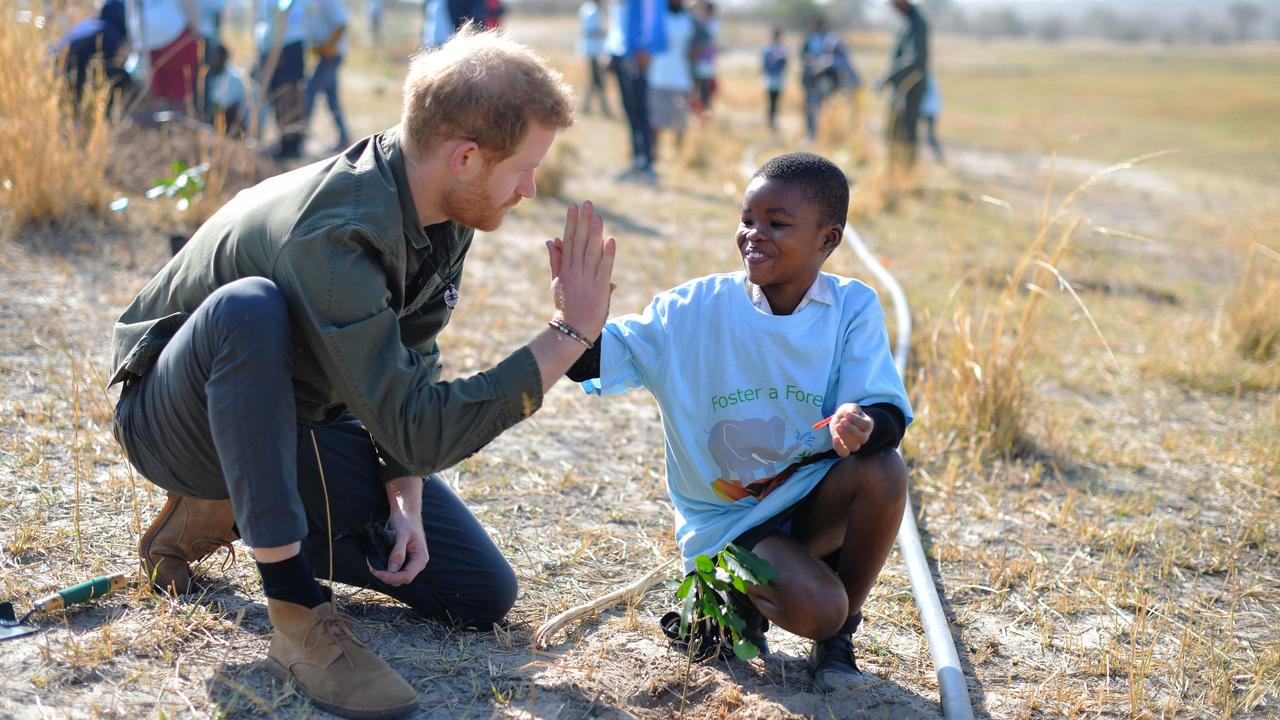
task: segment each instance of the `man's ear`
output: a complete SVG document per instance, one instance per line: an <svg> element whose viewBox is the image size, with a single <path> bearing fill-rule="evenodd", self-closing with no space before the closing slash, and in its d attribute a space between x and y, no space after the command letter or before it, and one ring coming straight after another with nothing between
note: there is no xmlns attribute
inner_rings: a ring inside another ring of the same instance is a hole
<svg viewBox="0 0 1280 720"><path fill-rule="evenodd" d="M467 176L479 170L482 166L482 160L480 148L476 142L471 140L458 140L455 144L449 157L449 167L452 174L456 176Z"/></svg>
<svg viewBox="0 0 1280 720"><path fill-rule="evenodd" d="M824 232L822 245L822 249L829 255L842 243L844 226L842 225L832 225Z"/></svg>

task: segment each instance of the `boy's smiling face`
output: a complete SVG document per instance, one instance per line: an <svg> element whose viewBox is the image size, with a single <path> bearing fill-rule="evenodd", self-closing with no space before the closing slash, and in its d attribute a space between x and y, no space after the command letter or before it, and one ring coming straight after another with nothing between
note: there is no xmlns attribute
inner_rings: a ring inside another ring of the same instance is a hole
<svg viewBox="0 0 1280 720"><path fill-rule="evenodd" d="M824 261L842 239L843 227L839 225L820 225L818 206L806 196L803 186L756 176L745 191L736 241L743 259L748 281L762 288L775 314L791 314L815 280Z"/></svg>

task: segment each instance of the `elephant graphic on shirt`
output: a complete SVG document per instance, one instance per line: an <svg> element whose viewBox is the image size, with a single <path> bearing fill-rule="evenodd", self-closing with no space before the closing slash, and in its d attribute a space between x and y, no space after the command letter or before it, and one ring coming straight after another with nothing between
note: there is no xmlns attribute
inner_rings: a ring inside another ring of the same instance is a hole
<svg viewBox="0 0 1280 720"><path fill-rule="evenodd" d="M772 473L779 464L794 456L804 444L799 441L785 448L786 428L782 418L775 416L769 419L751 418L740 420L725 420L718 422L712 427L707 447L719 470L719 478L728 482L735 479L747 482L761 479L761 473Z"/></svg>

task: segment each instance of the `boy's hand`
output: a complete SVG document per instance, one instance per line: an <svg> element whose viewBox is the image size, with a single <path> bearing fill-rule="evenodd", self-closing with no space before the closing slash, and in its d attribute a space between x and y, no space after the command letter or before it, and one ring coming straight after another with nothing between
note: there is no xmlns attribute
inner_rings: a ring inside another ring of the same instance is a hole
<svg viewBox="0 0 1280 720"><path fill-rule="evenodd" d="M603 238L603 221L589 202L584 202L580 208L572 204L567 212L563 237L547 243L552 278L551 285L557 318L592 341L596 340L608 315L610 295L613 288L611 278L616 246L614 238Z"/></svg>
<svg viewBox="0 0 1280 720"><path fill-rule="evenodd" d="M855 403L845 403L837 408L828 427L831 433L833 446L839 457L846 457L854 453L864 445L870 437L873 427L873 420Z"/></svg>

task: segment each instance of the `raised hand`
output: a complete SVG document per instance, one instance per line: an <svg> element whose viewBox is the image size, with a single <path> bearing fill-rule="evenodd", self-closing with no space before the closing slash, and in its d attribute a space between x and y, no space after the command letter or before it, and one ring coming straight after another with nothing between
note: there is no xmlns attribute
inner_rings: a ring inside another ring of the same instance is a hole
<svg viewBox="0 0 1280 720"><path fill-rule="evenodd" d="M554 319L566 324L590 340L596 340L608 315L612 272L617 243L613 237L603 238L603 219L595 213L593 205L588 201L581 206L571 205L567 211L563 236L547 243L551 274L551 288L555 311Z"/></svg>

